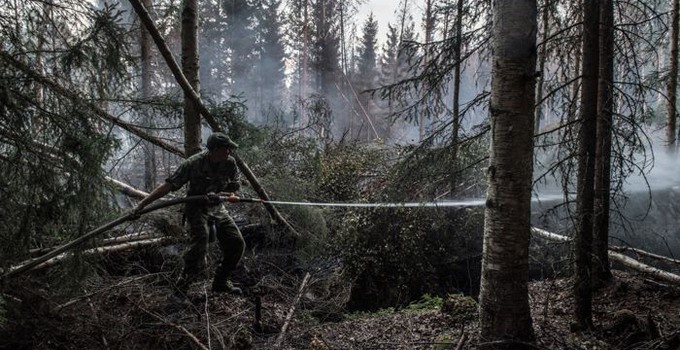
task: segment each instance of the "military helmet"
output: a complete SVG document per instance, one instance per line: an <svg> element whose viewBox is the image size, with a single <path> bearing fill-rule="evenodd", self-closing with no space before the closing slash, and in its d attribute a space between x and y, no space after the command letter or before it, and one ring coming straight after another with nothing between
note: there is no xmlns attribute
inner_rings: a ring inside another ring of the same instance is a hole
<svg viewBox="0 0 680 350"><path fill-rule="evenodd" d="M221 132L216 132L211 134L207 140L207 149L212 150L220 147L224 147L230 149L234 149L238 148L238 144L234 143L225 133Z"/></svg>

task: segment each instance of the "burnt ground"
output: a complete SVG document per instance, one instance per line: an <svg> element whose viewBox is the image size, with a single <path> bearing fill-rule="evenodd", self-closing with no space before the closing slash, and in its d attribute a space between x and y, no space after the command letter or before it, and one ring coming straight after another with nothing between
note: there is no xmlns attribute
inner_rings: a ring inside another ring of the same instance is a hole
<svg viewBox="0 0 680 350"><path fill-rule="evenodd" d="M280 271L280 274L261 274L255 285L248 286L252 281L241 280L246 290L245 296L213 295L208 280L194 284L189 294L189 302L178 302L168 299L172 289L169 272L149 272L89 280L76 297L63 297L51 284L56 280L38 276L25 277L5 286L3 294L5 314L0 339L0 349L269 349L279 344L282 349L478 349L479 345L476 305L473 299L459 295L448 296L442 303L431 297L400 310L389 309L371 313L343 314L341 306L348 291L326 274L311 274L302 293L298 293L304 275ZM615 279L596 293L594 300L595 331L587 334L572 332L570 328L572 301L568 278L530 283L530 299L537 341L537 349L680 349L680 289L649 280L643 276L615 270ZM252 259L248 265L252 274L258 274ZM258 300L261 307L261 318L256 322ZM294 305L293 316L285 325Z"/></svg>

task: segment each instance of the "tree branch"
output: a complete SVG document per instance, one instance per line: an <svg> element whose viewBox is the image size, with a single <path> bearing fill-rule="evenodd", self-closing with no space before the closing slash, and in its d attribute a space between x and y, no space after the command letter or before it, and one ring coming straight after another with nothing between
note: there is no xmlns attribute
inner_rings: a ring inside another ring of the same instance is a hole
<svg viewBox="0 0 680 350"><path fill-rule="evenodd" d="M13 66L35 81L53 90L57 93L68 98L76 103L86 107L96 114L100 118L109 122L141 138L162 148L171 153L184 157L184 151L169 144L158 138L148 134L129 123L123 121L111 115L95 104L84 99L79 95L77 91L70 90L66 88L37 72L31 67L15 58L3 50L0 50L0 58Z"/></svg>

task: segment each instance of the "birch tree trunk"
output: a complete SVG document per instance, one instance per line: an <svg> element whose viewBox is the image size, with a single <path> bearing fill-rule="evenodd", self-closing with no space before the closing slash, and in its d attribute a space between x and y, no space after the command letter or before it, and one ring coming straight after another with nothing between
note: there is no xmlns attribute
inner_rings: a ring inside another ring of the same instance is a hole
<svg viewBox="0 0 680 350"><path fill-rule="evenodd" d="M680 15L680 0L673 0L672 4L671 15L672 27L670 41L671 41L670 64L670 68L667 89L668 101L666 134L667 146L670 153L674 153L676 148L677 132L677 103L678 63L678 43Z"/></svg>
<svg viewBox="0 0 680 350"><path fill-rule="evenodd" d="M481 336L483 342L490 342L489 348L517 349L520 342L532 342L534 337L528 299L528 250L530 235L530 205L533 167L533 139L534 119L537 18L536 0L493 0L493 10L492 48L493 52L491 97L490 106L491 131L490 164L488 171L482 270L479 304Z"/></svg>
<svg viewBox="0 0 680 350"><path fill-rule="evenodd" d="M613 45L614 34L613 19L613 0L600 0L600 30L599 75L598 98L597 139L595 173L595 187L593 241L594 260L593 271L593 284L597 286L610 279L612 275L609 264L608 244L611 176L611 159L612 119L614 105L613 100L613 60L614 56Z"/></svg>
<svg viewBox="0 0 680 350"><path fill-rule="evenodd" d="M182 40L182 71L195 92L199 93L199 71L198 48L198 9L197 0L183 0L181 42ZM185 92L184 105L184 127L185 147L186 156L188 157L200 151L200 113L198 108L189 96Z"/></svg>
<svg viewBox="0 0 680 350"><path fill-rule="evenodd" d="M575 321L578 328L582 330L592 329L592 290L591 275L592 261L594 186L594 178L596 143L596 131L598 84L599 38L599 6L597 0L583 0L583 47L581 105L581 119L579 135L577 193L577 223L574 248L575 252L575 282L574 286L575 304Z"/></svg>

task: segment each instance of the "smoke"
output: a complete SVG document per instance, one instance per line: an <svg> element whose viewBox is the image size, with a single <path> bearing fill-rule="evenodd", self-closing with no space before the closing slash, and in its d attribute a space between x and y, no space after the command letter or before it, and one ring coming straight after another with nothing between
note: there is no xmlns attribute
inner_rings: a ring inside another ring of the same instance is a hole
<svg viewBox="0 0 680 350"><path fill-rule="evenodd" d="M668 149L663 129L649 131L649 143L645 153L639 152L634 155L633 162L639 167L637 171L633 173L624 180L623 189L624 193L628 195L643 192L652 191L652 192L675 189L676 190L680 189L680 179L678 176L680 169L680 158L677 151L673 152Z"/></svg>

